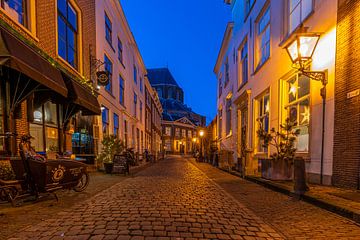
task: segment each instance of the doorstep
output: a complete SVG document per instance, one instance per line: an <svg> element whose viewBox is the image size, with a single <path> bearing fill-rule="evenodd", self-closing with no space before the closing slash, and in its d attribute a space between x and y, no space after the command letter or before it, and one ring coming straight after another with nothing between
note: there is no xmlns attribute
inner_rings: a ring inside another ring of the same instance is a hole
<svg viewBox="0 0 360 240"><path fill-rule="evenodd" d="M360 191L338 188L330 186L324 186L312 184L308 184L310 190L303 195L299 196L293 191L293 183L290 181L273 181L265 179L255 176L246 176L245 179L258 184L275 191L294 197L299 198L304 201L311 204L352 220L360 224ZM218 168L229 173L236 176L241 177L239 173L235 171L224 169Z"/></svg>

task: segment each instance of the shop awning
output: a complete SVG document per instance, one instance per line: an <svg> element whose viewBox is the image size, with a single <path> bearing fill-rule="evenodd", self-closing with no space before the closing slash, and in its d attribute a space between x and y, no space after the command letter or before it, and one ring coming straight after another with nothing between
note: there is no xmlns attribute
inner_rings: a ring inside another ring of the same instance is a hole
<svg viewBox="0 0 360 240"><path fill-rule="evenodd" d="M82 111L82 115L100 115L101 111L100 106L98 102L97 97L92 94L91 90L87 88L80 83L73 79L68 77L64 77L69 93L69 99L73 103L79 106L80 110Z"/></svg>
<svg viewBox="0 0 360 240"><path fill-rule="evenodd" d="M69 94L67 88L64 82L60 71L49 63L49 62L31 48L10 33L2 27L0 27L0 64L16 70L24 74L29 77L35 81L56 92L65 97Z"/></svg>

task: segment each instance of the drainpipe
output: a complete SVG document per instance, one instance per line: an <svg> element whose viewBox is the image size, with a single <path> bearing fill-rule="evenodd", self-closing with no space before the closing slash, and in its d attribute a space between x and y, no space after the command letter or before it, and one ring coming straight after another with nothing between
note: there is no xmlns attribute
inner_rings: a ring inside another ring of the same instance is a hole
<svg viewBox="0 0 360 240"><path fill-rule="evenodd" d="M322 81L323 86L320 92L320 94L322 98L322 133L321 152L321 159L320 178L320 182L321 186L323 184L323 180L324 158L324 153L325 135L325 126L326 108L326 93L327 75L327 71L325 71L325 76L323 82Z"/></svg>

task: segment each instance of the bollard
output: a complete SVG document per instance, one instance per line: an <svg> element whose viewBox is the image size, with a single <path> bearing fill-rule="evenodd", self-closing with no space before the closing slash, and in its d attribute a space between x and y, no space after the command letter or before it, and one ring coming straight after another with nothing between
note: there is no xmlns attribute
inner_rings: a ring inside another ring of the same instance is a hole
<svg viewBox="0 0 360 240"><path fill-rule="evenodd" d="M308 189L308 187L306 183L305 160L301 157L296 157L294 161L294 190L295 194L299 195L303 195Z"/></svg>

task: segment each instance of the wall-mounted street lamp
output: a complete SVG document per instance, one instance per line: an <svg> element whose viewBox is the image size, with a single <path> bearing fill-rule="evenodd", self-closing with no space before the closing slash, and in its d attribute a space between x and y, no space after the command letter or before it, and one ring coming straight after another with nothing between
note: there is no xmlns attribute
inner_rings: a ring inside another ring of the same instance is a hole
<svg viewBox="0 0 360 240"><path fill-rule="evenodd" d="M200 140L201 141L200 144L200 161L203 161L203 138L205 133L204 130L201 129L199 132Z"/></svg>
<svg viewBox="0 0 360 240"><path fill-rule="evenodd" d="M326 95L327 75L327 70L321 71L310 71L310 64L312 60L312 57L318 43L321 34L313 33L302 33L295 35L295 39L292 41L285 47L293 63L293 67L297 69L303 75L311 79L322 82L322 87L320 91L320 94L322 98L322 133L321 156L320 182L323 185L323 172L324 150L324 145L325 123Z"/></svg>

